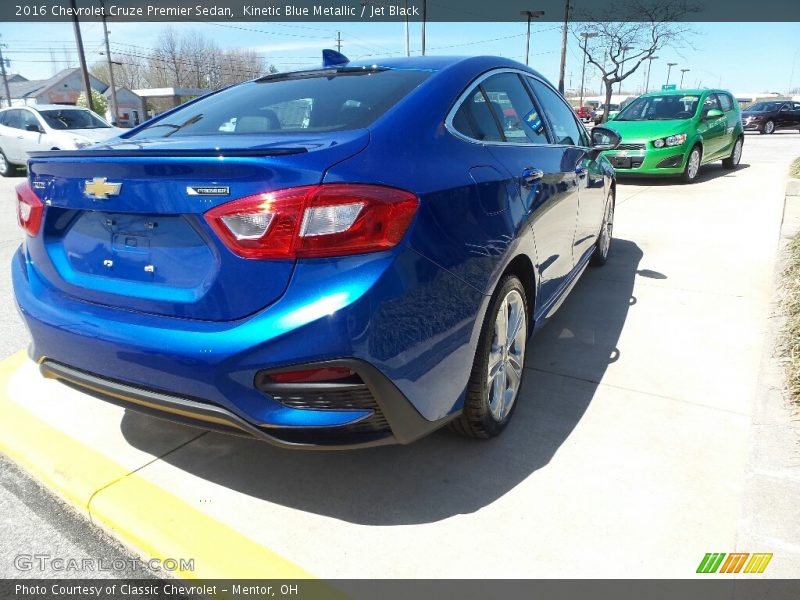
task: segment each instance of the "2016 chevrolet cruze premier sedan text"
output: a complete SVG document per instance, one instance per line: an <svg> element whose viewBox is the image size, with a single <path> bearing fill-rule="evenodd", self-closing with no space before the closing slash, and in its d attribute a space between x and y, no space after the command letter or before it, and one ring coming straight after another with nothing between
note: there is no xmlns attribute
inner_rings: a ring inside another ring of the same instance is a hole
<svg viewBox="0 0 800 600"><path fill-rule="evenodd" d="M91 150L36 153L29 162L29 179L17 187L19 220L27 235L13 262L13 282L19 307L33 337L30 353L44 375L124 406L207 427L243 432L286 447L350 447L409 442L448 423L463 434L487 438L501 432L513 414L530 334L554 312L589 262L605 263L611 241L615 188L613 170L600 152L620 141L614 132L598 127L590 138L570 107L541 75L515 62L498 58L410 58L361 65L329 51L328 64L318 69L270 75L199 98Z"/></svg>

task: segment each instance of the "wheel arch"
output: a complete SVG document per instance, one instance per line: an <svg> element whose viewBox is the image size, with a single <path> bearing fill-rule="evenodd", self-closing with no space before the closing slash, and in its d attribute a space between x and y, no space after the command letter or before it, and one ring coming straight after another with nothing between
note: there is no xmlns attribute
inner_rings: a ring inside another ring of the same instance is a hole
<svg viewBox="0 0 800 600"><path fill-rule="evenodd" d="M502 281L503 277L507 275L515 275L521 282L525 292L527 304L528 324L529 333L533 331L536 301L537 283L536 273L531 258L526 254L518 254L507 265L498 281Z"/></svg>

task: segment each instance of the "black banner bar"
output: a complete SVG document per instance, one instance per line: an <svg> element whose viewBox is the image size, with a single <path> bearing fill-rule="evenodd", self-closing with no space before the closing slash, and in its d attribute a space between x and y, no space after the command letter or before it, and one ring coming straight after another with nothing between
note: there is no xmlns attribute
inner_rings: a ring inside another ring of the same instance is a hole
<svg viewBox="0 0 800 600"><path fill-rule="evenodd" d="M539 21L562 22L564 17L565 0L505 0L498 2L479 0L106 0L104 8L99 0L77 0L77 10L80 21L99 21L105 12L110 21L133 22L223 21L260 22L400 22L405 21L422 22L424 9L426 22L516 22L526 18L521 12L535 10L544 12ZM687 22L800 22L800 3L795 0L693 0L570 0L571 19L575 21L648 21L651 15L666 14L668 20ZM71 21L72 15L71 0L1 0L0 5L0 22L46 22Z"/></svg>
<svg viewBox="0 0 800 600"><path fill-rule="evenodd" d="M0 580L0 597L4 600L118 600L127 598L149 600L204 599L259 600L404 600L456 598L460 600L622 600L630 598L640 600L795 600L800 597L800 580L775 580L752 578L730 579L715 574L692 580L328 580L216 580L212 581L146 580L81 580L77 579Z"/></svg>

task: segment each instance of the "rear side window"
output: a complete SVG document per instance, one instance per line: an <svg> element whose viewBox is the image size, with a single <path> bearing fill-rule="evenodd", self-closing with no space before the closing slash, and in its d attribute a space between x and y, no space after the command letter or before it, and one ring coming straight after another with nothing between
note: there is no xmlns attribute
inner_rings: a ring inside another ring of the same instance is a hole
<svg viewBox="0 0 800 600"><path fill-rule="evenodd" d="M14 109L7 112L6 119L4 123L6 126L18 129L22 129L23 128L21 115L22 111L18 109Z"/></svg>
<svg viewBox="0 0 800 600"><path fill-rule="evenodd" d="M470 92L457 111L453 119L453 127L459 132L467 137L481 141L492 141L499 142L504 140L496 117L491 111L489 102L480 88L475 88Z"/></svg>
<svg viewBox="0 0 800 600"><path fill-rule="evenodd" d="M242 84L200 100L177 111L144 128L128 139L214 135L320 132L337 131L367 127L428 78L429 73L423 71L340 69L300 74L278 75Z"/></svg>
<svg viewBox="0 0 800 600"><path fill-rule="evenodd" d="M515 73L505 72L490 76L473 89L467 96L453 117L453 126L457 131L470 138L481 141L524 143L548 143L543 122L533 103L530 95L519 76Z"/></svg>
<svg viewBox="0 0 800 600"><path fill-rule="evenodd" d="M588 137L584 128L577 121L571 107L564 99L548 86L537 79L530 77L528 79L552 128L556 139L554 143L562 145L585 146L589 145Z"/></svg>
<svg viewBox="0 0 800 600"><path fill-rule="evenodd" d="M730 96L726 94L718 94L719 101L723 111L727 112L733 110L733 102Z"/></svg>

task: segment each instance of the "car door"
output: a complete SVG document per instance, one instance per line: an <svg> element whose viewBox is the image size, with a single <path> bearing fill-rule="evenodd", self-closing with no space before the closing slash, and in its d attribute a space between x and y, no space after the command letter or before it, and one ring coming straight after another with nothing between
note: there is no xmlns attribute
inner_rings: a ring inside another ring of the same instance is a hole
<svg viewBox="0 0 800 600"><path fill-rule="evenodd" d="M585 259L587 254L592 252L600 231L605 207L605 176L597 161L597 157L592 158L590 151L591 142L585 128L574 116L567 103L562 96L544 82L534 77L528 77L527 80L545 114L555 138L553 143L562 147L565 172L570 169L575 173L578 192L578 209L573 246L574 263L578 263Z"/></svg>
<svg viewBox="0 0 800 600"><path fill-rule="evenodd" d="M800 102L792 102L792 108L791 112L792 116L792 127L800 128Z"/></svg>
<svg viewBox="0 0 800 600"><path fill-rule="evenodd" d="M17 137L21 154L21 158L23 162L27 161L29 153L40 150L45 150L49 149L47 144L46 135L37 115L33 111L26 109L20 109L22 127Z"/></svg>
<svg viewBox="0 0 800 600"><path fill-rule="evenodd" d="M510 69L491 74L480 81L467 98L466 103L475 115L486 113L496 124L500 130L498 138L489 142L487 148L506 172L508 186L519 200L522 217L535 240L537 267L539 275L539 300L543 306L555 295L573 268L575 259L572 250L578 206L578 177L567 147L551 144L546 124L519 72Z"/></svg>
<svg viewBox="0 0 800 600"><path fill-rule="evenodd" d="M726 141L727 120L724 115L719 117L708 117L708 113L713 109L722 110L719 100L716 93L708 93L704 99L702 104L700 121L698 125L698 130L702 136L703 140L703 162L707 162L721 153Z"/></svg>
<svg viewBox="0 0 800 600"><path fill-rule="evenodd" d="M724 114L725 124L725 132L718 152L724 155L729 155L738 136L738 128L741 122L741 116L732 97L726 93L717 93L717 97L720 107Z"/></svg>
<svg viewBox="0 0 800 600"><path fill-rule="evenodd" d="M2 131L2 149L8 161L18 164L24 161L22 157L24 153L21 149L22 113L22 109L12 109L5 112L4 124Z"/></svg>

